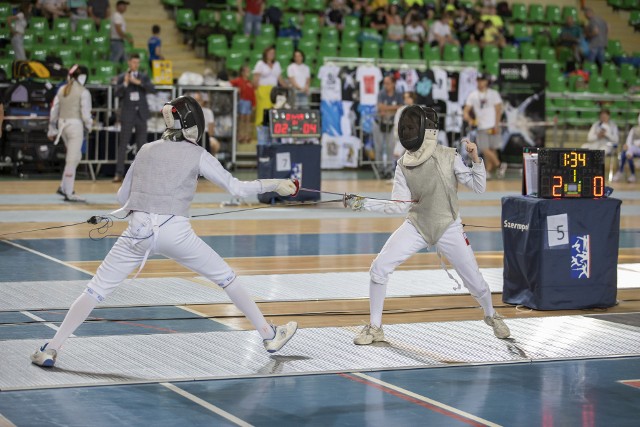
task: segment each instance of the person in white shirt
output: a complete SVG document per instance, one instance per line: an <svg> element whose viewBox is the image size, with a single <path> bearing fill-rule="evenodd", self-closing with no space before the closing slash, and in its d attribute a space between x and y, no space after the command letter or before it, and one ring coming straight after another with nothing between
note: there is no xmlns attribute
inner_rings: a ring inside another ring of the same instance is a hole
<svg viewBox="0 0 640 427"><path fill-rule="evenodd" d="M253 71L253 86L256 87L256 113L255 120L256 126L262 125L263 121L264 110L271 109L272 105L270 97L272 88L279 84L285 87L288 85L281 75L282 71L279 62L275 60L275 46L268 46L263 52L262 59L257 62Z"/></svg>
<svg viewBox="0 0 640 427"><path fill-rule="evenodd" d="M478 133L477 142L479 152L483 157L486 165L486 169L489 174L494 170L498 168L498 177L504 177L507 167L506 163L501 164L499 158L498 151L502 146L502 141L500 125L503 110L502 100L498 92L489 87L489 76L485 74L478 74L477 80L478 88L468 96L463 112L463 116L464 120L473 126L477 126ZM472 111L475 118L471 116Z"/></svg>
<svg viewBox="0 0 640 427"><path fill-rule="evenodd" d="M298 188L294 181L287 179L273 179L249 181L239 181L223 168L219 162L200 145L204 132L204 118L201 108L192 97L182 96L164 105L162 115L167 127L161 139L145 145L140 149L117 194L118 201L122 207L118 212L126 212L129 219L129 226L116 242L83 292L72 305L52 340L37 349L30 357L33 364L49 368L55 365L59 350L70 335L81 325L98 303L103 301L136 269L141 270L149 256L161 254L174 260L220 286L234 303L251 322L261 336L267 352L272 353L281 349L297 331L296 321L277 327L269 323L244 288L243 281L217 252L196 235L189 220L189 209L196 192L199 175L234 195L244 197L248 195L274 191L283 196L296 195ZM151 355L165 349L149 349ZM150 361L157 362L152 356Z"/></svg>
<svg viewBox="0 0 640 427"><path fill-rule="evenodd" d="M33 6L31 2L27 1L23 1L20 6L18 13L16 15L8 17L7 22L11 32L11 42L14 52L14 60L25 60L27 59L24 47L24 35L26 30Z"/></svg>
<svg viewBox="0 0 640 427"><path fill-rule="evenodd" d="M220 142L214 137L215 129L215 123L214 114L212 110L208 106L208 102L204 98L200 92L194 92L193 97L198 103L202 109L205 122L205 126L204 145L206 148L208 145L209 152L213 155L217 154L220 149Z"/></svg>
<svg viewBox="0 0 640 427"><path fill-rule="evenodd" d="M424 27L423 28L421 17L418 15L413 15L411 18L410 23L406 26L405 31L405 38L407 41L417 43L421 45L423 44L426 35Z"/></svg>
<svg viewBox="0 0 640 427"><path fill-rule="evenodd" d="M441 51L445 44L452 44L458 46L459 42L453 35L451 31L450 22L452 19L452 14L449 12L444 12L439 19L432 24L429 30L427 42L432 46L439 46Z"/></svg>
<svg viewBox="0 0 640 427"><path fill-rule="evenodd" d="M126 59L124 41L126 40L133 44L132 36L126 33L126 24L123 15L126 11L128 6L130 3L128 1L120 0L117 1L115 11L111 17L110 50L110 61L116 63L123 63Z"/></svg>
<svg viewBox="0 0 640 427"><path fill-rule="evenodd" d="M638 125L633 127L629 132L625 143L622 148L620 156L620 164L618 170L614 176L613 181L620 181L624 173L625 162L629 164L630 174L627 180L630 184L636 182L634 159L634 157L640 157L640 114L638 117Z"/></svg>
<svg viewBox="0 0 640 427"><path fill-rule="evenodd" d="M599 114L599 120L592 125L589 131L587 138L588 142L582 145L582 148L594 150L604 150L607 155L611 154L619 142L619 133L617 125L612 121L610 119L610 111L607 109L602 109Z"/></svg>
<svg viewBox="0 0 640 427"><path fill-rule="evenodd" d="M304 109L309 107L309 89L311 80L309 67L304 63L305 59L304 53L302 51L295 49L292 60L287 69L287 75L290 83L294 90L295 96L295 108L300 108Z"/></svg>

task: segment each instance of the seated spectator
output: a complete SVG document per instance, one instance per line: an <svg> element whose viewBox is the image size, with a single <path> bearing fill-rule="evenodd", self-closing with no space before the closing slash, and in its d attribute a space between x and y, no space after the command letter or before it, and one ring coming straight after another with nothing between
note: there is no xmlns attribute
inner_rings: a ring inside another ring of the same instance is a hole
<svg viewBox="0 0 640 427"><path fill-rule="evenodd" d="M630 174L627 180L630 183L636 183L634 157L640 157L640 114L638 117L638 125L633 127L629 132L628 136L620 154L620 163L619 168L613 178L613 181L618 182L623 177L625 163L629 163Z"/></svg>
<svg viewBox="0 0 640 427"><path fill-rule="evenodd" d="M371 18L370 27L376 30L382 34L387 28L386 13L384 7L376 9L374 14Z"/></svg>
<svg viewBox="0 0 640 427"><path fill-rule="evenodd" d="M501 31L503 31L504 26L504 22L502 18L497 13L495 7L485 7L482 12L480 19L485 22L489 19L495 27Z"/></svg>
<svg viewBox="0 0 640 427"><path fill-rule="evenodd" d="M399 15L395 15L393 24L389 25L387 32L387 39L390 41L395 42L402 45L405 37L405 30L402 24L402 19Z"/></svg>
<svg viewBox="0 0 640 427"><path fill-rule="evenodd" d="M422 24L422 18L417 14L412 16L411 20L404 30L405 35L405 39L410 42L418 43L422 46L425 40L426 36L425 28Z"/></svg>
<svg viewBox="0 0 640 427"><path fill-rule="evenodd" d="M450 13L443 13L438 21L435 21L430 27L428 35L428 43L432 46L438 46L442 49L445 44L450 44L459 45L458 40L452 35L450 24L449 24L452 17Z"/></svg>
<svg viewBox="0 0 640 427"><path fill-rule="evenodd" d="M473 18L465 7L461 7L455 11L455 17L453 21L453 28L458 39L462 44L466 44L470 39L472 34L472 30L474 26L474 22Z"/></svg>
<svg viewBox="0 0 640 427"><path fill-rule="evenodd" d="M443 12L449 12L453 14L455 14L456 9L457 11L456 0L446 0L444 7L442 11Z"/></svg>
<svg viewBox="0 0 640 427"><path fill-rule="evenodd" d="M350 16L354 16L360 18L361 24L363 19L367 12L367 8L368 4L367 0L350 0L348 3L348 7Z"/></svg>
<svg viewBox="0 0 640 427"><path fill-rule="evenodd" d="M599 116L600 120L593 124L590 129L587 137L588 143L582 145L582 148L594 150L604 150L607 155L611 154L619 142L619 134L617 125L612 121L610 119L610 112L606 109L601 109Z"/></svg>
<svg viewBox="0 0 640 427"><path fill-rule="evenodd" d="M72 31L76 31L77 23L78 20L88 18L88 7L87 0L67 0L67 5L71 20L71 27Z"/></svg>
<svg viewBox="0 0 640 427"><path fill-rule="evenodd" d="M576 62L581 62L580 46L580 42L584 37L583 31L581 26L577 25L573 17L570 14L567 18L565 23L562 27L556 43L558 48L563 47L569 48L573 52L573 56Z"/></svg>
<svg viewBox="0 0 640 427"><path fill-rule="evenodd" d="M401 21L402 20L402 16L398 7L397 3L391 3L387 9L386 17L387 21L387 26L390 26L394 24L396 20L395 17L397 16L401 17Z"/></svg>
<svg viewBox="0 0 640 427"><path fill-rule="evenodd" d="M512 16L512 12L510 8L509 2L505 1L502 1L497 4L496 8L496 12L500 17L505 18L511 18Z"/></svg>
<svg viewBox="0 0 640 427"><path fill-rule="evenodd" d="M326 26L335 27L339 30L342 30L344 26L344 17L347 13L343 0L332 0L330 7L326 10L324 18L324 22Z"/></svg>
<svg viewBox="0 0 640 427"><path fill-rule="evenodd" d="M67 16L66 4L65 0L37 0L36 7L41 10L42 14L46 18L50 21L53 19L65 16Z"/></svg>
<svg viewBox="0 0 640 427"><path fill-rule="evenodd" d="M484 22L484 30L483 37L480 44L482 47L490 45L497 46L502 48L506 45L506 41L498 29L493 25L492 21L488 20Z"/></svg>
<svg viewBox="0 0 640 427"><path fill-rule="evenodd" d="M485 22L478 20L474 24L472 29L470 33L468 42L475 45L480 45L484 37Z"/></svg>

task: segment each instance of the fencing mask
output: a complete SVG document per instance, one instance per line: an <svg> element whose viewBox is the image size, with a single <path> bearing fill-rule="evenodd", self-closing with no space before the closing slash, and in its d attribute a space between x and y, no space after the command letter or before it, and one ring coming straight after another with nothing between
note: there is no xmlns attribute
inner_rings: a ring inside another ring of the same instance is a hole
<svg viewBox="0 0 640 427"><path fill-rule="evenodd" d="M75 64L69 69L68 76L68 80L74 79L84 86L88 78L89 71L87 67L83 65Z"/></svg>
<svg viewBox="0 0 640 427"><path fill-rule="evenodd" d="M195 144L199 143L205 132L205 122L203 112L201 107L195 99L189 96L181 96L164 105L162 111L163 116L167 129L161 138L176 141L184 139Z"/></svg>
<svg viewBox="0 0 640 427"><path fill-rule="evenodd" d="M413 152L419 149L422 145L425 137L430 140L437 140L438 130L438 117L436 111L432 108L419 105L411 105L403 109L398 122L398 134L401 145L409 152Z"/></svg>

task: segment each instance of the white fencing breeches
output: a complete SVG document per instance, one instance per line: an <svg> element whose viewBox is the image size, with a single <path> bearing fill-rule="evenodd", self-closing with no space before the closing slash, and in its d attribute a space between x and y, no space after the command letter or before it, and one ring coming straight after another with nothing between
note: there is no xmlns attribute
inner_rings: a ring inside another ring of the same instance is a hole
<svg viewBox="0 0 640 427"><path fill-rule="evenodd" d="M490 291L488 285L481 274L471 247L467 242L460 219L450 225L435 245L438 251L447 258L463 281L464 285L475 298L485 297ZM390 274L401 264L414 254L428 245L422 236L411 223L407 220L391 235L378 255L373 262L370 271L371 281L379 285L386 285Z"/></svg>
<svg viewBox="0 0 640 427"><path fill-rule="evenodd" d="M98 269L96 274L88 285L88 292L99 301L103 300L132 272L140 265L150 248L149 255L160 254L172 259L219 285L224 288L232 282L236 276L233 270L214 250L195 234L187 217L178 216L151 214L143 212L134 212L131 217L128 228L116 242ZM154 223L161 226L154 229Z"/></svg>
<svg viewBox="0 0 640 427"><path fill-rule="evenodd" d="M61 137L65 143L66 151L65 166L61 183L61 187L64 193L68 195L73 194L77 167L82 157L81 151L84 135L83 130L83 122L79 119L59 119L58 126L60 130Z"/></svg>

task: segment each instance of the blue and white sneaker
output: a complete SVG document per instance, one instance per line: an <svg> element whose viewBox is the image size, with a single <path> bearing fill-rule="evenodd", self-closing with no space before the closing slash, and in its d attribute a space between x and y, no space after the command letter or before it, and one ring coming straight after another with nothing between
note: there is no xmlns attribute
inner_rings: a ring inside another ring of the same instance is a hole
<svg viewBox="0 0 640 427"><path fill-rule="evenodd" d="M47 343L37 350L30 356L32 363L42 367L53 367L55 363L57 355L57 351L52 349L47 349L48 343Z"/></svg>
<svg viewBox="0 0 640 427"><path fill-rule="evenodd" d="M267 340L263 340L264 346L268 353L273 353L278 351L292 338L296 331L298 326L296 321L291 321L285 325L276 327L272 325L274 327L275 335L273 339Z"/></svg>

